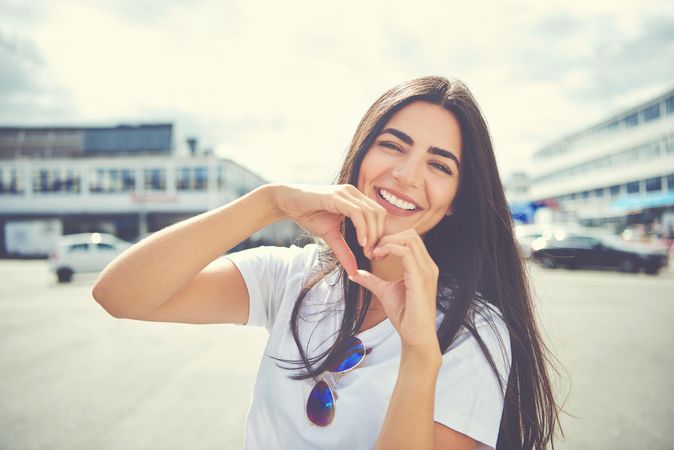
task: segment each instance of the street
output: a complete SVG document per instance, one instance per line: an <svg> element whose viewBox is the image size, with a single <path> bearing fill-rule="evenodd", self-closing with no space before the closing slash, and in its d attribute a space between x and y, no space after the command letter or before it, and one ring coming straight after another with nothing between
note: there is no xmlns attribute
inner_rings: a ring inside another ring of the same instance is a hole
<svg viewBox="0 0 674 450"><path fill-rule="evenodd" d="M138 449L242 449L245 416L266 337L265 329L226 325L182 325L112 319L89 295L96 275L76 276L73 283L59 286L44 261L14 261L0 260L0 449L48 449L117 450ZM674 376L673 335L671 325L674 321L674 272L669 268L657 277L599 271L546 270L530 265L533 290L545 338L561 363L560 401L568 394L562 421L566 437L558 442L558 448L567 450L626 449L674 449L674 393L670 387Z"/></svg>

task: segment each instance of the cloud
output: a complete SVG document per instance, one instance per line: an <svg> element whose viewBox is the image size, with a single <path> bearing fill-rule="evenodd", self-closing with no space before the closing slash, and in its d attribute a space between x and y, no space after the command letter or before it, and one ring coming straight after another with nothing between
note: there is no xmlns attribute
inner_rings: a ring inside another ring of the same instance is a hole
<svg viewBox="0 0 674 450"><path fill-rule="evenodd" d="M0 122L17 125L24 123L28 124L49 123L72 106L69 96L61 87L50 83L48 69L45 65L43 57L35 43L27 39L0 30L0 58L3 62L0 66L0 102L3 106L0 110Z"/></svg>
<svg viewBox="0 0 674 450"><path fill-rule="evenodd" d="M37 86L37 82L32 74L37 70L42 69L42 61L38 50L31 42L16 37L12 37L0 32L0 59L3 63L0 67L0 101L6 101L11 100L11 96L24 94L35 90Z"/></svg>
<svg viewBox="0 0 674 450"><path fill-rule="evenodd" d="M88 4L95 4L97 9L107 11L117 16L118 19L144 25L160 24L166 17L177 12L192 8L199 4L205 3L201 0L191 0L189 3L181 0L136 0L132 1L124 0L96 0L93 2L89 1ZM223 5L228 2L222 2Z"/></svg>
<svg viewBox="0 0 674 450"><path fill-rule="evenodd" d="M597 49L596 56L596 62L593 68L594 82L593 89L588 89L584 94L598 97L610 95L614 93L627 93L634 89L639 89L646 85L662 82L662 80L674 81L674 67L672 63L674 59L674 17L667 17L659 16L647 18L642 25L643 33L631 39L621 42L614 42Z"/></svg>

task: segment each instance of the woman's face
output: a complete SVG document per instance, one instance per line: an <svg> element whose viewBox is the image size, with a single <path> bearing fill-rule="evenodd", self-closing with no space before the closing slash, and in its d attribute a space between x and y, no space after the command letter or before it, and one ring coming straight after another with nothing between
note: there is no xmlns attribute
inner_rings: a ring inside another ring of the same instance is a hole
<svg viewBox="0 0 674 450"><path fill-rule="evenodd" d="M450 209L459 184L462 144L460 128L454 115L441 106L423 101L415 101L397 111L385 125L364 157L358 178L358 189L387 210L385 234L391 234L413 228L422 236L440 222Z"/></svg>

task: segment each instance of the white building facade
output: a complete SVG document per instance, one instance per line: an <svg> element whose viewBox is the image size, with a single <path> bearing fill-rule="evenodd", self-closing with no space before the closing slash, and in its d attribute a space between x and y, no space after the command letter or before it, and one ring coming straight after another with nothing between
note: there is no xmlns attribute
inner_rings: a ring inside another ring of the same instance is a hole
<svg viewBox="0 0 674 450"><path fill-rule="evenodd" d="M13 256L7 249L4 232L6 223L58 220L63 234L83 232L107 232L127 240L134 241L171 224L227 203L263 184L265 180L231 160L217 158L209 152L202 154L193 151L191 156L176 157L172 149L172 127L168 125L142 125L137 127L125 127L118 133L119 128L87 128L73 129L51 128L0 128L0 224L2 243L0 256ZM286 245L295 238L298 229L290 222L281 222L258 232L244 246L256 243ZM87 133L94 129L104 140L92 146L98 151L87 150ZM41 140L34 138L32 134L42 136ZM157 127L162 128L162 133L157 134Z"/></svg>
<svg viewBox="0 0 674 450"><path fill-rule="evenodd" d="M553 209L555 218L560 221L578 221L587 225L599 225L612 223L617 226L641 223L648 225L659 222L674 214L674 89L609 118L594 126L571 135L549 145L535 153L533 159L535 170L532 174L529 195L532 201L547 205Z"/></svg>

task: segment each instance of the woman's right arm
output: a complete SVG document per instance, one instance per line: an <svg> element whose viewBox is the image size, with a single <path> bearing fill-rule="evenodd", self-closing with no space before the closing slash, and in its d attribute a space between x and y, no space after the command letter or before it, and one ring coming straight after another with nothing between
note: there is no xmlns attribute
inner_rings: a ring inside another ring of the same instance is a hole
<svg viewBox="0 0 674 450"><path fill-rule="evenodd" d="M234 264L227 258L215 260L240 242L269 224L282 219L291 219L310 233L325 240L349 274L355 274L357 269L355 257L340 233L340 223L348 216L355 225L360 243L368 255L383 233L386 211L351 185L319 186L270 184L265 185L226 205L167 227L134 245L109 264L100 275L92 291L93 298L113 317L141 320L190 323L247 323L249 304L248 291L242 276Z"/></svg>
<svg viewBox="0 0 674 450"><path fill-rule="evenodd" d="M257 231L284 217L275 202L276 190L281 189L281 185L265 185L228 204L172 225L157 232L132 246L108 265L99 276L92 292L93 297L113 317L143 320L192 323L245 323L248 318L248 292L241 274L231 261L225 258L214 260Z"/></svg>

